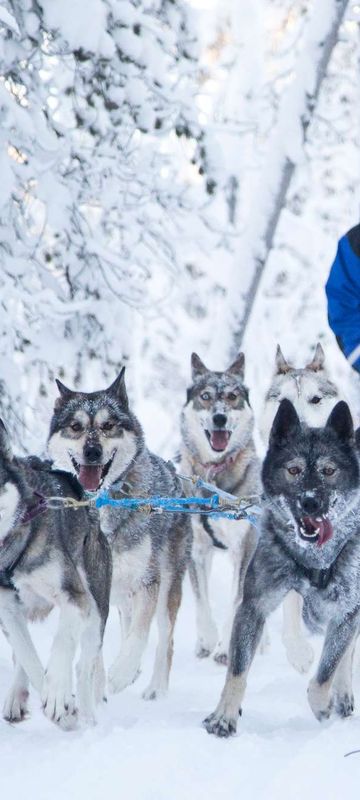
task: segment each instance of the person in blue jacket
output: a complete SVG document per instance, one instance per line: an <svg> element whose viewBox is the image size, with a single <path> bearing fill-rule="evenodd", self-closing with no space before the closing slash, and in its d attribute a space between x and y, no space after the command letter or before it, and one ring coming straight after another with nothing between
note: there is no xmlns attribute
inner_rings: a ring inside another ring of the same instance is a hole
<svg viewBox="0 0 360 800"><path fill-rule="evenodd" d="M335 334L338 344L352 367L360 373L360 223L346 233L339 241L336 257L332 266L326 286L329 325Z"/></svg>

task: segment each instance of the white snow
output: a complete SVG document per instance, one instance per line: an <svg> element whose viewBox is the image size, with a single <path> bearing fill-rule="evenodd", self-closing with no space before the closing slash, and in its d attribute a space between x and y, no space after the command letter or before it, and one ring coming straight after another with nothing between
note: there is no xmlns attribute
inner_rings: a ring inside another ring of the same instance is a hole
<svg viewBox="0 0 360 800"><path fill-rule="evenodd" d="M313 716L306 699L307 677L298 675L288 663L280 638L281 613L277 611L270 624L271 641L269 653L256 656L250 675L237 737L225 741L209 736L201 725L203 717L215 708L225 677L225 669L210 660L198 661L194 655L195 631L194 605L187 579L175 637L175 654L168 697L158 702L146 702L140 698L150 676L157 631L152 633L141 676L135 684L119 695L110 697L101 709L97 727L65 734L47 721L39 708L39 698L32 692L31 718L14 726L0 721L0 761L2 793L25 793L28 800L114 800L124 797L130 800L192 800L201 797L216 800L222 798L250 800L337 800L345 796L352 800L358 797L360 774L360 754L344 758L345 754L360 747L360 719L357 715L347 720L332 719L321 725ZM225 596L229 590L230 572L226 554L216 556L212 589L217 618L222 619L226 607ZM31 626L44 662L56 623L56 614L47 621ZM106 636L105 652L107 666L116 654L119 634L118 616L112 610ZM0 641L0 690L2 701L12 673L9 649L3 637ZM355 667L355 694L360 695L360 680Z"/></svg>

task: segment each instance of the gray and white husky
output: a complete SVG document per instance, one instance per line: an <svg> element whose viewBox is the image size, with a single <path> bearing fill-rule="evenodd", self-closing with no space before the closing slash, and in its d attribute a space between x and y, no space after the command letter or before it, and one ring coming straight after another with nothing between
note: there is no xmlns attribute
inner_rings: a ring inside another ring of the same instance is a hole
<svg viewBox="0 0 360 800"><path fill-rule="evenodd" d="M128 510L107 506L100 510L101 526L111 544L113 559L113 574L110 600L119 609L122 632L122 640L119 654L109 671L109 684L111 692L118 692L133 682L138 675L152 620L156 609L158 614L159 638L152 681L144 694L145 699L153 699L166 692L173 653L173 631L181 599L183 577L187 566L191 545L191 526L187 517L176 514L149 514L136 510ZM159 495L166 496L179 496L183 491L173 466L154 455L147 449L139 421L130 409L123 370L109 389L90 393L72 391L57 381L60 394L51 423L48 445L49 453L58 467L74 474L84 489L93 492L105 487L113 498Z"/></svg>
<svg viewBox="0 0 360 800"><path fill-rule="evenodd" d="M0 420L0 623L13 649L15 668L15 679L4 706L4 717L11 722L20 721L26 715L30 681L40 693L45 715L64 729L72 729L77 723L77 709L86 721L93 722L95 701L102 696L100 657L104 629L108 613L111 577L111 551L99 527L97 515L93 516L84 510L52 510L46 507L46 496L81 498L81 487L67 474L52 471L50 463L36 458L18 458L13 455L6 430ZM28 631L27 621L45 617L55 605L60 609L59 622L46 671L44 672ZM77 695L75 700L72 677L74 660L78 644L81 648L78 666Z"/></svg>
<svg viewBox="0 0 360 800"><path fill-rule="evenodd" d="M258 462L253 441L253 414L250 406L248 391L244 382L244 355L240 353L234 363L222 372L211 371L206 367L197 354L193 353L191 359L192 383L187 393L187 401L182 413L181 424L182 439L181 452L181 470L184 475L197 476L212 482L221 489L241 497L247 497L258 492L260 483ZM235 603L241 596L246 569L254 548L256 539L254 530L244 521L219 520L210 522L199 516L193 518L193 531L194 537L190 570L190 577L196 600L197 622L196 654L200 657L207 656L214 651L214 659L220 663L226 663ZM215 549L214 545L228 550L233 563L233 601L222 637L218 640L217 628L212 615L208 591L208 583L212 557Z"/></svg>
<svg viewBox="0 0 360 800"><path fill-rule="evenodd" d="M327 719L333 709L342 716L351 715L354 705L351 682L351 665L354 647L360 624L360 486L359 462L350 410L342 400L333 409L324 428L309 428L302 424L291 402L284 398L281 403L271 430L269 448L262 468L262 478L265 495L260 539L246 576L242 603L237 609L231 638L229 666L225 685L217 709L204 722L207 731L223 737L235 733L246 685L247 676L267 616L278 606L289 590L296 590L303 597L303 619L311 631L325 632L324 645L315 677L309 682L308 695L310 706L318 720Z"/></svg>
<svg viewBox="0 0 360 800"><path fill-rule="evenodd" d="M325 367L325 355L320 343L318 343L312 360L304 368L295 368L285 360L279 345L277 348L275 360L275 370L270 387L266 395L263 412L260 422L260 430L264 446L268 445L270 430L281 400L286 398L292 402L299 416L300 420L313 427L319 427L324 426L331 411L339 399L345 399L337 387L330 378ZM307 672L313 661L314 653L311 645L305 635L301 620L302 598L294 592L290 592L283 602L283 641L290 663L301 673Z"/></svg>

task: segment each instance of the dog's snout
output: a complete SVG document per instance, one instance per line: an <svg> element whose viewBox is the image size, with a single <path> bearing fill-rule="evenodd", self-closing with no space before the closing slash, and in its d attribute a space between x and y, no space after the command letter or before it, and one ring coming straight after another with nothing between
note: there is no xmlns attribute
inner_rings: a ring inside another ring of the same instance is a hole
<svg viewBox="0 0 360 800"><path fill-rule="evenodd" d="M318 513L320 511L321 505L319 499L316 495L312 494L304 494L300 499L300 503L302 511L306 514L311 515Z"/></svg>
<svg viewBox="0 0 360 800"><path fill-rule="evenodd" d="M227 420L227 416L221 413L217 413L213 415L213 423L216 427L221 428L225 427Z"/></svg>
<svg viewBox="0 0 360 800"><path fill-rule="evenodd" d="M88 462L93 463L97 463L101 460L102 454L102 447L98 444L93 443L89 443L84 446L84 451L83 449L84 456Z"/></svg>

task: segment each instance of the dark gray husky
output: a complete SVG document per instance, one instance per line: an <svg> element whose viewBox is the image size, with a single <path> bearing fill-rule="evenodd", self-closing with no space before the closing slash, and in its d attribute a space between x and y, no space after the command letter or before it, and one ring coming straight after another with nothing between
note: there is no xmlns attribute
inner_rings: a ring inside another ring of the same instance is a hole
<svg viewBox="0 0 360 800"><path fill-rule="evenodd" d="M187 518L178 514L150 515L137 510L126 510L108 506L100 510L101 526L112 545L113 573L111 600L119 609L122 632L122 641L119 654L109 672L109 684L112 692L118 692L134 681L137 676L154 612L158 609L159 640L152 680L143 697L153 699L167 689L173 649L173 631L181 599L182 583L191 545L191 527ZM181 494L181 485L172 466L150 452L146 447L140 423L129 408L123 369L113 384L106 390L90 393L74 392L58 382L60 394L51 424L48 446L50 454L58 467L75 474L84 489L92 492L108 487L112 497L138 496L145 497L152 495L173 496Z"/></svg>
<svg viewBox="0 0 360 800"><path fill-rule="evenodd" d="M314 429L302 426L291 402L285 398L281 403L272 427L269 446L262 472L265 500L260 540L245 580L243 604L237 610L232 633L230 662L225 685L218 707L203 723L209 732L223 737L235 733L248 673L266 617L277 607L289 590L294 589L303 596L303 618L309 629L315 632L325 631L325 642L316 675L309 683L308 699L315 716L320 720L329 717L333 706L340 716L347 716L354 710L351 680L351 661L360 618L360 518L359 467L352 420L347 404L341 400L333 409L324 428Z"/></svg>
<svg viewBox="0 0 360 800"><path fill-rule="evenodd" d="M81 716L88 721L94 720L94 702L102 693L99 655L108 611L111 579L111 552L105 538L101 533L96 512L93 517L83 510L52 510L46 507L46 496L81 498L81 486L68 475L51 470L51 465L36 458L17 458L13 456L6 430L0 420L0 623L13 649L15 665L15 680L4 705L4 717L10 721L19 721L26 715L29 680L41 694L45 715L66 730L75 727L78 706ZM45 674L28 632L27 619L44 618L55 605L60 608L59 622ZM75 652L80 643L81 651L78 667L77 702L74 697L72 675Z"/></svg>

